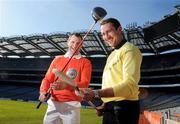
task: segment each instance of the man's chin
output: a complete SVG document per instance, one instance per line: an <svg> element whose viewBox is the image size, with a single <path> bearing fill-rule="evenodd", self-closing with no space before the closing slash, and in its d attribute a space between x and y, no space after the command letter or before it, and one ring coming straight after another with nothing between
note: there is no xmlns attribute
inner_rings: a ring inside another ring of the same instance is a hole
<svg viewBox="0 0 180 124"><path fill-rule="evenodd" d="M70 52L73 53L76 51L73 49L71 49Z"/></svg>
<svg viewBox="0 0 180 124"><path fill-rule="evenodd" d="M114 45L113 44L109 44L110 47L114 48Z"/></svg>

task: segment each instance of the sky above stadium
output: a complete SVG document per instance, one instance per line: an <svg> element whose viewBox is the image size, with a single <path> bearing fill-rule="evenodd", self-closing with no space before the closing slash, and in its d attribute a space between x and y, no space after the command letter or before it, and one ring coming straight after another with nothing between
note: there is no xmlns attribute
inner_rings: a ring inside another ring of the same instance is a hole
<svg viewBox="0 0 180 124"><path fill-rule="evenodd" d="M179 0L0 0L0 37L4 37L20 35L43 34L47 34L61 32L71 32L75 31L88 30L94 21L91 16L91 12L93 8L98 6L102 7L107 10L108 15L104 18L114 17L120 20L121 24L124 29L129 23L137 22L137 26L142 26L148 21L152 22L156 22L161 20L165 15L172 14L175 10L174 6L178 5L180 3ZM99 26L97 23L94 29L99 31Z"/></svg>

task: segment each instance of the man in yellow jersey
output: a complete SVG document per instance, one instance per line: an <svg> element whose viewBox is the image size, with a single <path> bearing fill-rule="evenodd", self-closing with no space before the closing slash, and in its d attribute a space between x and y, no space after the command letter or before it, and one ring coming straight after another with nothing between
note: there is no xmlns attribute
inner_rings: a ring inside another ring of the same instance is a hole
<svg viewBox="0 0 180 124"><path fill-rule="evenodd" d="M103 40L107 43L114 49L108 58L106 64L104 68L102 79L102 88L98 90L92 90L87 88L83 89L81 89L84 94L83 101L87 101L91 100L95 98L101 98L104 103L103 104L103 112L99 110L98 112L97 110L97 115L103 115L103 124L138 124L139 116L140 112L139 97L138 98L139 90L138 83L140 79L140 71L142 59L142 56L140 50L135 46L131 43L127 41L124 37L122 30L122 28L118 20L114 18L109 18L107 19L102 21L100 25L100 28Z"/></svg>

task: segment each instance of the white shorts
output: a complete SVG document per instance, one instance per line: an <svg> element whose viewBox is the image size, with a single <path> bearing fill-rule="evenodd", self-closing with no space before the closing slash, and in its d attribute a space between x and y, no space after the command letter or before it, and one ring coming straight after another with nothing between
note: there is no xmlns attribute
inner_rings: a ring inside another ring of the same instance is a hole
<svg viewBox="0 0 180 124"><path fill-rule="evenodd" d="M66 102L61 102L53 101L50 99L46 102L48 103L48 107L46 113L44 117L44 124L80 124L80 110L81 106L80 102L76 101Z"/></svg>

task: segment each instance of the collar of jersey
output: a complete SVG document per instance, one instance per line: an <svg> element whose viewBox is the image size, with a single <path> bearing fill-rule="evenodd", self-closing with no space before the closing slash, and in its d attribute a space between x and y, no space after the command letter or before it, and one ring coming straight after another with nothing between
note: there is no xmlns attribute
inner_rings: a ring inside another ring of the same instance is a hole
<svg viewBox="0 0 180 124"><path fill-rule="evenodd" d="M66 52L64 56L66 59L68 57L69 58L73 55L69 52ZM73 58L78 59L80 59L82 56L80 53L78 54L73 56Z"/></svg>

